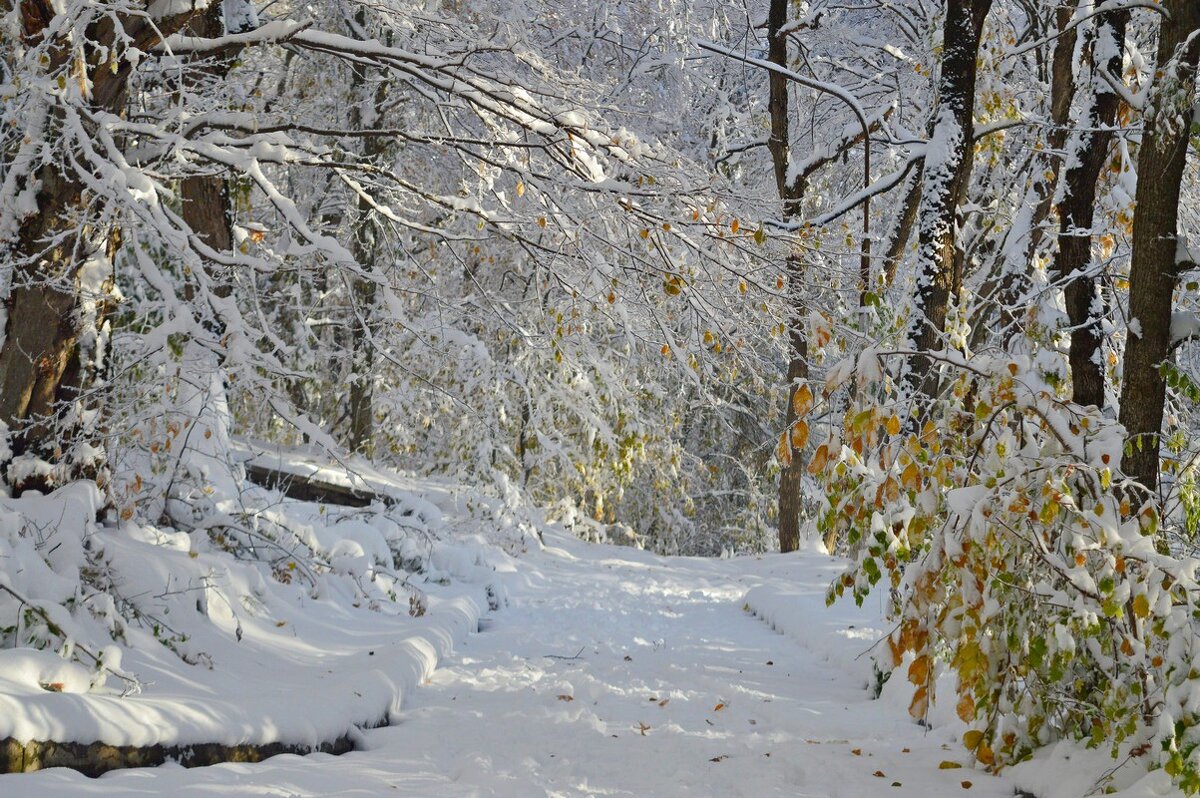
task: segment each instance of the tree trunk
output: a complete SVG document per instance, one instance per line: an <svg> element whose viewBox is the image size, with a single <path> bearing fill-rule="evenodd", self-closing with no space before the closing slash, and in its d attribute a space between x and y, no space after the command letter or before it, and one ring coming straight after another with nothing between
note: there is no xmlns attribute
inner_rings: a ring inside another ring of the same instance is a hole
<svg viewBox="0 0 1200 798"><path fill-rule="evenodd" d="M61 166L44 166L33 178L37 179L36 212L22 221L19 235L0 254L13 271L3 343L0 347L0 421L9 429L12 456L33 458L32 468L22 468L15 481L11 470L6 474L15 495L28 488L49 489L65 479L93 476L102 465L94 457L84 464L70 464L71 446L80 434L77 421L64 420L61 412L74 404L104 358L106 317L110 309L109 293L112 288L111 259L120 243L116 228L97 228L85 220L100 216L90 205L81 181ZM107 54L118 50L114 19L121 24L121 37L131 46L148 53L166 36L179 30L195 12L189 12L153 21L144 13L105 17L88 31L88 40L98 43L83 58L64 37L50 42L45 74L78 81L80 91L89 91L89 103L93 111L117 113L125 106L131 64L123 59L113 68ZM56 10L47 0L25 0L18 5L22 35L28 47L38 46L48 34ZM55 131L63 125L63 108L47 109L46 131Z"/></svg>
<svg viewBox="0 0 1200 798"><path fill-rule="evenodd" d="M790 153L789 104L789 84L784 76L772 71L769 75L769 107L771 123L771 133L768 144L785 220L793 218L798 212L805 188L803 180L789 180ZM793 288L789 326L790 355L787 373L787 402L785 434L790 446L790 429L796 420L793 400L795 393L809 376L807 352L806 309L794 290L803 271L804 264L798 254L788 255L786 266ZM801 457L793 456L782 463L778 501L778 534L781 553L798 550L800 539L799 518L804 467ZM768 16L768 61L783 67L788 67L786 26L789 0L771 0Z"/></svg>
<svg viewBox="0 0 1200 798"><path fill-rule="evenodd" d="M957 229L960 223L959 206L968 184L972 166L974 127L973 117L976 77L976 62L985 19L992 0L947 0L947 5L941 73L938 83L939 106L935 112L929 149L925 162L919 223L918 285L915 309L909 327L911 349L921 353L939 350L954 286L959 277ZM938 393L938 372L931 358L918 354L911 361L905 381L911 394L932 398Z"/></svg>
<svg viewBox="0 0 1200 798"><path fill-rule="evenodd" d="M898 267L903 260L903 256L916 223L921 202L923 166L918 166L906 182L905 195L900 213L896 221L895 228L886 248L884 271L884 288L889 288L893 285Z"/></svg>
<svg viewBox="0 0 1200 798"><path fill-rule="evenodd" d="M205 245L219 252L227 252L233 249L230 194L227 180L222 174L190 176L179 181L183 220ZM188 23L186 34L198 37L213 38L224 35L223 5L214 1L204 12L197 15ZM227 77L232 65L232 55L214 55L207 58L208 63L202 68L192 68L185 73L184 86L189 87L209 81L222 81ZM229 296L233 287L225 275L216 275L214 293L222 297Z"/></svg>
<svg viewBox="0 0 1200 798"><path fill-rule="evenodd" d="M1129 11L1119 11L1102 17L1093 36L1092 49L1095 54L1109 54L1104 63L1092 63L1090 95L1085 116L1077 126L1070 149L1074 157L1068 157L1069 166L1064 177L1064 198L1059 206L1060 218L1059 249L1054 268L1064 285L1065 303L1071 329L1070 361L1074 402L1103 408L1105 401L1104 367L1101 359L1102 341L1101 315L1096 311L1097 281L1091 270L1092 231L1098 180L1108 160L1120 98L1100 74L1105 70L1116 81L1122 80L1124 40Z"/></svg>
<svg viewBox="0 0 1200 798"><path fill-rule="evenodd" d="M1182 180L1187 161L1193 107L1196 97L1196 69L1200 54L1200 5L1192 0L1166 0L1160 35L1157 76L1139 156L1129 298L1131 320L1124 360L1120 421L1126 428L1131 445L1122 462L1123 471L1155 495L1159 485L1160 437L1165 410L1166 384L1159 367L1169 359L1173 295L1178 277L1177 248L1179 205Z"/></svg>
<svg viewBox="0 0 1200 798"><path fill-rule="evenodd" d="M353 279L351 301L353 305L352 325L353 371L349 386L348 408L349 418L349 446L351 450L370 455L374 432L373 398L375 355L370 326L376 305L377 286L372 279L358 276ZM352 254L360 267L374 266L380 251L377 239L379 231L372 221L373 208L367 198L359 197L357 204L357 225L352 242ZM375 115L381 113L386 99L385 83L380 81L374 91L370 90L367 74L363 68L356 67L353 74L354 96L357 101L353 114L352 124L358 129L363 129L362 110L366 102L371 101ZM368 137L364 142L363 159L368 162L378 160L388 149L388 140L382 137ZM364 30L367 23L365 8L360 8L354 17L359 30Z"/></svg>

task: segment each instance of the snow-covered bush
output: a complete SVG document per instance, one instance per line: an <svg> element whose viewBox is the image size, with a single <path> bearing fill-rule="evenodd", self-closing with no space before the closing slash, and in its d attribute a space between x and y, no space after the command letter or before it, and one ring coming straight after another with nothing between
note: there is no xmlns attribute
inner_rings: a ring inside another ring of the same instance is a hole
<svg viewBox="0 0 1200 798"><path fill-rule="evenodd" d="M910 710L915 718L925 718L938 674L946 667L954 674L956 695L935 698L954 701L957 714L970 728L963 741L981 764L997 769L1025 758L1036 748L1062 736L1140 756L1169 772L1188 793L1200 790L1200 691L1197 562L1159 551L1159 512L1138 486L1119 475L1125 432L1111 419L1064 401L1037 375L1028 358L1006 356L963 358L947 355L948 393L925 414L902 421L882 381L859 386L861 398L840 431L819 446L812 468L823 476L829 503L820 523L825 534L844 539L854 563L830 589L829 601L848 593L860 601L879 583L892 591L897 627L887 640L892 668L903 665L914 690Z"/></svg>

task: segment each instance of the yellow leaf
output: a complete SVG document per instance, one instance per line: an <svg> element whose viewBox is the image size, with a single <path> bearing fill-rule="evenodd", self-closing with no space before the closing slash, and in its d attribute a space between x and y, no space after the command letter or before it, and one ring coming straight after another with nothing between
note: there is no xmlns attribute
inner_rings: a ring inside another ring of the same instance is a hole
<svg viewBox="0 0 1200 798"><path fill-rule="evenodd" d="M807 415L812 408L814 399L812 391L808 384L803 384L793 393L793 409L797 417L801 418Z"/></svg>
<svg viewBox="0 0 1200 798"><path fill-rule="evenodd" d="M791 444L794 449L799 450L805 446L809 438L809 429L807 424L803 421L797 421L791 431Z"/></svg>
<svg viewBox="0 0 1200 798"><path fill-rule="evenodd" d="M731 232L736 234L740 228L740 223L738 219L734 219L731 223L730 228Z"/></svg>
<svg viewBox="0 0 1200 798"><path fill-rule="evenodd" d="M1132 606L1134 614L1139 618L1145 618L1149 616L1150 612L1150 608L1148 600L1145 594L1140 594L1134 597Z"/></svg>
<svg viewBox="0 0 1200 798"><path fill-rule="evenodd" d="M726 706L726 704L722 702L718 702L714 707L713 711L722 711Z"/></svg>
<svg viewBox="0 0 1200 798"><path fill-rule="evenodd" d="M908 670L908 680L914 684L923 685L928 681L930 661L928 655L923 655L914 659Z"/></svg>
<svg viewBox="0 0 1200 798"><path fill-rule="evenodd" d="M938 769L959 769L963 766L959 763L954 761L948 760L944 760L939 763Z"/></svg>
<svg viewBox="0 0 1200 798"><path fill-rule="evenodd" d="M792 452L786 431L780 438L777 448L777 458L780 462L782 466L786 468L791 466L792 460Z"/></svg>
<svg viewBox="0 0 1200 798"><path fill-rule="evenodd" d="M525 192L525 185L522 180L517 182L516 187L516 193L518 197L522 197Z"/></svg>
<svg viewBox="0 0 1200 798"><path fill-rule="evenodd" d="M963 694L956 707L956 713L961 720L968 723L974 720L975 714L975 703L971 694Z"/></svg>
<svg viewBox="0 0 1200 798"><path fill-rule="evenodd" d="M899 434L901 427L901 423L897 415L893 415L885 422L886 429L889 435L895 435Z"/></svg>
<svg viewBox="0 0 1200 798"><path fill-rule="evenodd" d="M963 742L966 748L973 751L979 748L983 741L984 735L983 731L976 729L972 729L963 734Z"/></svg>
<svg viewBox="0 0 1200 798"><path fill-rule="evenodd" d="M539 227L544 229L547 223L546 218L544 216L537 218L537 223Z"/></svg>
<svg viewBox="0 0 1200 798"><path fill-rule="evenodd" d="M809 466L809 470L810 474L816 475L824 471L827 465L829 454L827 444L822 444L814 454L813 459Z"/></svg>
<svg viewBox="0 0 1200 798"><path fill-rule="evenodd" d="M981 744L975 753L977 760L985 765L990 766L995 763L995 758L992 750L987 744Z"/></svg>
<svg viewBox="0 0 1200 798"><path fill-rule="evenodd" d="M909 713L911 717L918 719L924 718L927 712L929 703L927 686L922 685L915 692L909 708Z"/></svg>

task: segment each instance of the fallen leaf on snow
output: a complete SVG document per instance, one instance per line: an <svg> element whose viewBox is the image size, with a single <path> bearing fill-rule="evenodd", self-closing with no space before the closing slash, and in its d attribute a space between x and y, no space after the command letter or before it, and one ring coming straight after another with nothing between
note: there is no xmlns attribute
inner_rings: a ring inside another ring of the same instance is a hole
<svg viewBox="0 0 1200 798"><path fill-rule="evenodd" d="M722 702L715 704L713 711L722 711L726 706L726 704Z"/></svg>
<svg viewBox="0 0 1200 798"><path fill-rule="evenodd" d="M962 789L970 789L972 786L972 782L968 780L965 780L961 782Z"/></svg>
<svg viewBox="0 0 1200 798"><path fill-rule="evenodd" d="M944 760L939 763L938 769L957 769L963 767L960 763L953 761L948 760Z"/></svg>
<svg viewBox="0 0 1200 798"><path fill-rule="evenodd" d="M886 774L882 771L881 770L877 770L872 774L876 777L881 778L885 778Z"/></svg>
<svg viewBox="0 0 1200 798"><path fill-rule="evenodd" d="M560 701L569 702L574 700L574 696L566 694L561 694L556 697Z"/></svg>

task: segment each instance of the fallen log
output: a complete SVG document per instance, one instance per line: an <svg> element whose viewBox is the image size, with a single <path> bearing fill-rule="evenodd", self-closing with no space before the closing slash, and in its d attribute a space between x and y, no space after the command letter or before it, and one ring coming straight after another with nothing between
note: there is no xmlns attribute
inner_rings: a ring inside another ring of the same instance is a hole
<svg viewBox="0 0 1200 798"><path fill-rule="evenodd" d="M270 467L259 462L247 462L245 465L246 475L249 480L261 486L281 491L287 497L300 500L355 507L365 507L376 501L391 503L390 497L367 490L361 490L313 476L300 475L293 472Z"/></svg>
<svg viewBox="0 0 1200 798"><path fill-rule="evenodd" d="M0 774L31 772L52 767L67 767L94 778L111 770L162 765L167 762L175 762L185 767L200 767L230 762L253 763L282 754L304 755L317 752L338 755L354 750L354 744L348 733L332 741L313 745L274 743L258 745L225 745L213 743L188 745L114 746L99 742L87 743L69 743L49 741L20 742L10 737L0 740Z"/></svg>

